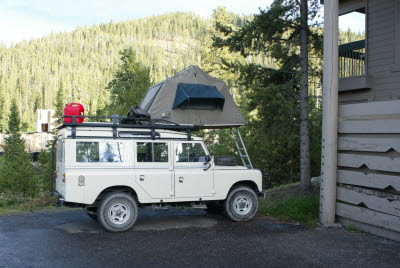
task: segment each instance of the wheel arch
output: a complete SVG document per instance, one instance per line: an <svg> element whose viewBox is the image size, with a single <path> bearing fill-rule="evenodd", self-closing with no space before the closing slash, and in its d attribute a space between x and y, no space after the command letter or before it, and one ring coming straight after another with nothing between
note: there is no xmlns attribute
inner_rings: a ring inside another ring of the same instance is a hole
<svg viewBox="0 0 400 268"><path fill-rule="evenodd" d="M232 185L228 193L229 193L235 188L241 186L246 186L252 189L256 194L260 192L259 191L257 184L253 181L249 180L242 180L244 181L239 181Z"/></svg>
<svg viewBox="0 0 400 268"><path fill-rule="evenodd" d="M103 189L99 194L96 199L95 203L99 202L107 193L114 192L125 192L130 194L135 198L137 202L139 202L137 193L132 187L124 185L116 185L118 186L113 186Z"/></svg>

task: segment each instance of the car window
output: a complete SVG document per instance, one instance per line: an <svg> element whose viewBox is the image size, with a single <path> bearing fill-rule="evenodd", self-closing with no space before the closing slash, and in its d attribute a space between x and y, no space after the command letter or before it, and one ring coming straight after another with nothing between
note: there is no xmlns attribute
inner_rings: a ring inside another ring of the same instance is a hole
<svg viewBox="0 0 400 268"><path fill-rule="evenodd" d="M144 142L137 142L137 162L168 162L168 144L166 143Z"/></svg>
<svg viewBox="0 0 400 268"><path fill-rule="evenodd" d="M123 144L120 142L76 142L76 162L122 162L123 150Z"/></svg>
<svg viewBox="0 0 400 268"><path fill-rule="evenodd" d="M206 160L206 154L201 144L202 143L179 143L177 144L176 155L176 162L184 163L185 162L205 162Z"/></svg>

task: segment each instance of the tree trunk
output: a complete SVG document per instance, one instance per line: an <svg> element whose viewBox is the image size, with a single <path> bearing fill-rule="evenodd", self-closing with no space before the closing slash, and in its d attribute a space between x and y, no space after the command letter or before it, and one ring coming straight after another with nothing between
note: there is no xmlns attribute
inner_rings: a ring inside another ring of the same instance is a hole
<svg viewBox="0 0 400 268"><path fill-rule="evenodd" d="M300 35L300 50L301 72L301 79L300 102L300 171L301 175L300 180L300 185L303 190L311 190L310 165L310 147L309 142L308 119L308 0L301 0L300 7L301 22Z"/></svg>

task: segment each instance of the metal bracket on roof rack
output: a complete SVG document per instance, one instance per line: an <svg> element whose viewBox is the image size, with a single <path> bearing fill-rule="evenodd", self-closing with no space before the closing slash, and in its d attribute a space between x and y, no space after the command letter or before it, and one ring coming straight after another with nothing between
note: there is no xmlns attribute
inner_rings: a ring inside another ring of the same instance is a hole
<svg viewBox="0 0 400 268"><path fill-rule="evenodd" d="M72 138L75 139L76 137L76 127L74 126L72 126L71 130ZM76 116L72 116L72 123L76 123Z"/></svg>
<svg viewBox="0 0 400 268"><path fill-rule="evenodd" d="M113 135L113 139L116 139L118 136L117 130L117 126L115 125L119 124L119 116L117 115L113 115L109 118L111 118L113 126L112 127Z"/></svg>
<svg viewBox="0 0 400 268"><path fill-rule="evenodd" d="M152 125L151 130L151 139L154 140L156 139L156 134L154 126L155 126L155 120L153 119L151 119L151 127Z"/></svg>
<svg viewBox="0 0 400 268"><path fill-rule="evenodd" d="M71 135L74 140L76 137L76 128L77 127L73 126L71 128L71 134L73 135Z"/></svg>

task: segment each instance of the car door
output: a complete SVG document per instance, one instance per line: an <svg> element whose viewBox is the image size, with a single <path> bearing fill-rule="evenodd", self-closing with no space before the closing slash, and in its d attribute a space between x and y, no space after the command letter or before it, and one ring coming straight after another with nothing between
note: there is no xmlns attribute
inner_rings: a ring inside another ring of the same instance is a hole
<svg viewBox="0 0 400 268"><path fill-rule="evenodd" d="M208 153L203 143L199 141L174 141L174 148L175 152L174 168L175 198L193 198L194 201L204 197L209 197L214 195L214 189L213 170L209 168L209 164L205 164Z"/></svg>
<svg viewBox="0 0 400 268"><path fill-rule="evenodd" d="M137 141L135 144L135 156L136 182L151 198L160 200L169 199L173 196L173 175L171 163L169 155L170 141L148 141Z"/></svg>

